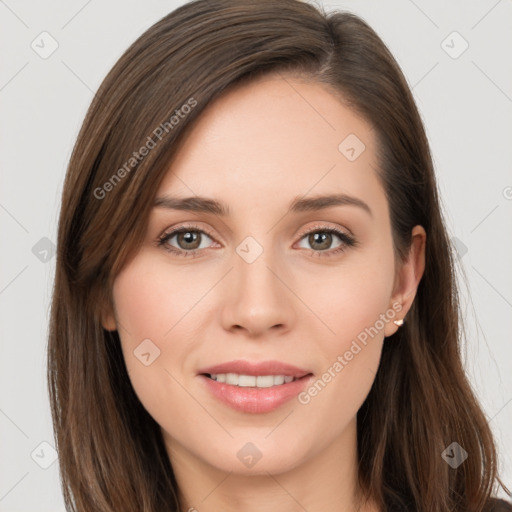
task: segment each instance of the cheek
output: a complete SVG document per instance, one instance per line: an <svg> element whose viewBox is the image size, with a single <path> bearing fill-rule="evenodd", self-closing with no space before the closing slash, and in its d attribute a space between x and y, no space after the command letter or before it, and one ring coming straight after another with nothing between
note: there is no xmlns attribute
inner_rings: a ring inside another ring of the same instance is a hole
<svg viewBox="0 0 512 512"><path fill-rule="evenodd" d="M378 370L384 337L384 322L379 315L385 315L389 300L390 283L388 279L378 280L380 275L373 273L362 275L358 273L338 280L332 279L327 290L328 297L317 298L323 309L322 317L334 333L324 330L327 335L317 336L314 357L321 357L323 364L311 385L298 397L306 419L312 431L323 430L326 439L331 439L339 435L355 417L359 409L368 395Z"/></svg>
<svg viewBox="0 0 512 512"><path fill-rule="evenodd" d="M328 411L338 418L336 425L344 425L348 418L354 416L369 392L379 365L384 335L384 325L395 317L394 309L389 309L394 279L394 266L391 245L388 251L368 251L362 258L352 260L353 264L334 269L328 279L316 280L317 286L313 287L314 278L309 283L307 300L319 317L330 329L323 328L324 335L313 337L316 341L316 354L322 354L323 368L313 389L307 390L302 403L307 404L310 399L315 402L319 410Z"/></svg>
<svg viewBox="0 0 512 512"><path fill-rule="evenodd" d="M358 368L369 368L376 374L379 361L382 344L384 337L385 318L389 300L389 286L386 280L382 282L377 281L379 276L370 274L363 276L359 275L351 277L345 276L339 283L333 280L330 284L330 300L322 297L322 310L331 331L328 336L318 337L319 351L326 356L325 364L328 369L342 358L344 379L360 379L362 375ZM337 364L338 374L343 373Z"/></svg>
<svg viewBox="0 0 512 512"><path fill-rule="evenodd" d="M204 426L215 430L216 425L206 413L200 401L195 400L189 391L190 383L187 379L186 362L191 351L195 350L201 337L197 331L197 312L194 306L205 293L205 280L184 270L169 270L169 266L161 265L157 262L141 258L131 262L118 276L114 284L113 294L123 355L132 386L137 397L150 416L162 427L168 443L178 440L192 451L200 448L199 456L203 453L210 453L212 449L204 430ZM148 366L136 356L149 351L151 360L156 349L158 355ZM151 340L144 350L139 350L142 340ZM219 453L218 457L226 457L226 453Z"/></svg>
<svg viewBox="0 0 512 512"><path fill-rule="evenodd" d="M169 343L179 332L182 339L185 334L181 330L187 322L180 321L186 315L192 301L193 296L197 297L198 291L190 288L183 288L182 293L177 288L184 280L177 277L174 279L153 261L148 261L143 254L131 261L117 277L114 283L113 294L118 327L124 359L134 389L139 399L154 418L162 412L162 404L168 402L170 398L180 400L179 386L173 378L186 350L190 348L187 344Z"/></svg>
<svg viewBox="0 0 512 512"><path fill-rule="evenodd" d="M313 309L329 328L326 332L327 336L319 338L329 340L324 348L326 353L332 353L333 349L340 350L368 329L375 328L379 331L383 331L384 324L379 315L385 314L390 305L389 301L392 293L394 278L394 265L391 257L378 257L373 253L362 257L358 260L331 270L327 277L318 275L317 279L309 277L307 287L307 300Z"/></svg>
<svg viewBox="0 0 512 512"><path fill-rule="evenodd" d="M123 269L116 279L113 292L117 318L125 335L125 339L135 343L147 338L153 339L157 343L164 343L170 340L175 334L187 324L187 316L192 312L194 305L205 292L205 281L197 278L197 274L182 268L171 271L169 266L158 258L154 259L143 253Z"/></svg>

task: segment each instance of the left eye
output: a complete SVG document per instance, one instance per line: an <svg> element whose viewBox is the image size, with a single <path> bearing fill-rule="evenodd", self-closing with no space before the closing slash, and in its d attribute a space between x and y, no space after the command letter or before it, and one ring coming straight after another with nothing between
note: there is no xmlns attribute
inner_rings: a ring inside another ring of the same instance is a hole
<svg viewBox="0 0 512 512"><path fill-rule="evenodd" d="M301 241L305 241L311 246L303 248L311 248L315 249L315 244L318 251L323 251L336 248L344 244L344 242L348 244L350 241L345 234L333 229L323 229L309 232L301 238ZM333 235L339 239L340 241L338 245L334 247L331 247L333 240Z"/></svg>

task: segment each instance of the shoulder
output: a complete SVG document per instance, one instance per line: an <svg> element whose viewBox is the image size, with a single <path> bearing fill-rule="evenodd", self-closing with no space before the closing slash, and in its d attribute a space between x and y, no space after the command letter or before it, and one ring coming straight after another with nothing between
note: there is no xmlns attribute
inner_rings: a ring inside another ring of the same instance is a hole
<svg viewBox="0 0 512 512"><path fill-rule="evenodd" d="M485 507L483 512L512 512L512 504L507 501L495 498L490 498Z"/></svg>

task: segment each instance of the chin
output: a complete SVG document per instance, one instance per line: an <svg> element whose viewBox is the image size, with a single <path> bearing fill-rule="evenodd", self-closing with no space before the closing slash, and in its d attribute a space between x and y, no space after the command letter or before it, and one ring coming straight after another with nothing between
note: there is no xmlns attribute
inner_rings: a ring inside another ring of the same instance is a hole
<svg viewBox="0 0 512 512"><path fill-rule="evenodd" d="M259 435L239 435L218 447L215 451L201 454L197 454L208 464L222 471L240 475L263 475L284 473L297 467L308 457L303 444L297 439L288 436L286 443L277 435L274 440L267 429Z"/></svg>

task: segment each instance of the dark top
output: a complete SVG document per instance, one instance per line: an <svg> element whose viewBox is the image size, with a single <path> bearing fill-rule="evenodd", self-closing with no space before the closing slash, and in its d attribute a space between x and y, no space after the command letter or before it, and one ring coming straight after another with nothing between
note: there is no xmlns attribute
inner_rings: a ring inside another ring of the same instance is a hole
<svg viewBox="0 0 512 512"><path fill-rule="evenodd" d="M485 508L484 507L484 512L512 512L512 504L506 501L497 498L493 498L489 500Z"/></svg>

